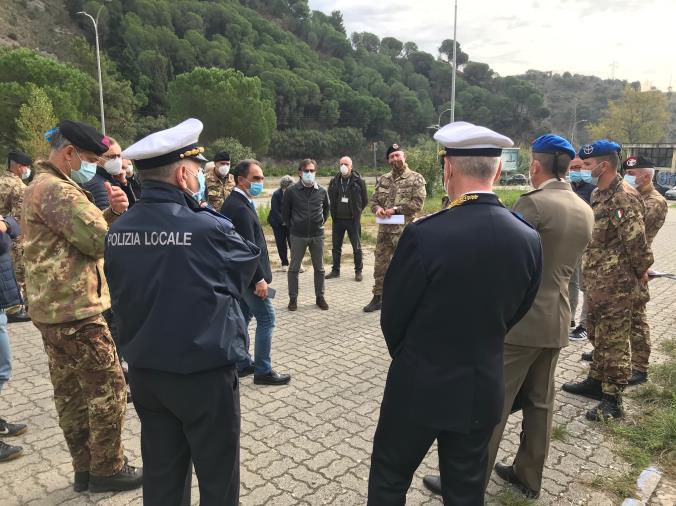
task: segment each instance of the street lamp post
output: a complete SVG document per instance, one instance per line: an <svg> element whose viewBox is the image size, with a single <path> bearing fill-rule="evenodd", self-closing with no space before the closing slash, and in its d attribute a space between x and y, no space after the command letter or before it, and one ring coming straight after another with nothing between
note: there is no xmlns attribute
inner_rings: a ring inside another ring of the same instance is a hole
<svg viewBox="0 0 676 506"><path fill-rule="evenodd" d="M453 39L454 43L453 54L452 83L451 90L451 122L454 122L455 115L454 114L455 106L456 84L457 53L457 0L455 0L454 5L454 32Z"/></svg>
<svg viewBox="0 0 676 506"><path fill-rule="evenodd" d="M98 10L95 18L83 11L79 11L77 14L86 16L93 22L95 33L95 41L98 77L99 89L100 108L101 126L103 135L106 135L104 110L102 78L99 43L98 30L98 22L99 16L103 8L103 4Z"/></svg>
<svg viewBox="0 0 676 506"><path fill-rule="evenodd" d="M571 133L571 144L575 145L574 144L575 138L576 128L578 124L587 122L590 120L582 119L584 120L579 120L575 122L572 128Z"/></svg>

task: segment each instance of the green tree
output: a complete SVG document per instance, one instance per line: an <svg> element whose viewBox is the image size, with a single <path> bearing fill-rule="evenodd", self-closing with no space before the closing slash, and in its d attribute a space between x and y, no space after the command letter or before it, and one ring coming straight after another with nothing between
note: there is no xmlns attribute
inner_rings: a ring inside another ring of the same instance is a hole
<svg viewBox="0 0 676 506"><path fill-rule="evenodd" d="M445 39L441 44L438 50L439 50L440 55L445 57L444 60L448 63L452 63L453 59L454 43L453 39ZM456 50L456 58L458 67L459 67L467 63L469 60L467 53L463 52L459 42L455 42Z"/></svg>
<svg viewBox="0 0 676 506"><path fill-rule="evenodd" d="M599 122L590 126L588 130L592 138L599 138L606 137L622 143L655 143L664 141L670 119L670 115L668 110L666 96L658 91L642 92L627 86L621 99L609 103L608 108Z"/></svg>
<svg viewBox="0 0 676 506"><path fill-rule="evenodd" d="M244 159L255 158L256 155L252 148L242 145L236 138L230 137L225 138L219 138L210 143L207 150L206 156L210 161L219 151L225 151L229 153L233 165Z"/></svg>
<svg viewBox="0 0 676 506"><path fill-rule="evenodd" d="M20 148L34 159L45 157L49 151L49 146L47 142L44 138L44 132L57 124L57 119L54 115L52 103L44 90L32 84L29 84L29 91L28 100L20 107L19 114L16 120L17 136L17 141Z"/></svg>
<svg viewBox="0 0 676 506"><path fill-rule="evenodd" d="M256 77L250 78L237 71L213 68L209 69L199 67L190 72L179 75L169 86L168 97L170 122L180 121L190 117L199 117L205 126L202 137L207 143L218 138L227 137L237 138L243 145L250 146L258 153L264 153L269 145L271 135L275 127L276 118L272 103L262 97L261 80Z"/></svg>

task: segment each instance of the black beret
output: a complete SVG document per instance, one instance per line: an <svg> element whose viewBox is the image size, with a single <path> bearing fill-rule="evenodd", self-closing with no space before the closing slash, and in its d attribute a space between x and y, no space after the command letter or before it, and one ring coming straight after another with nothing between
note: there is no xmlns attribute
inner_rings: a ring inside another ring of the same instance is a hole
<svg viewBox="0 0 676 506"><path fill-rule="evenodd" d="M654 163L650 160L644 157L640 156L629 156L624 162L622 166L625 171L629 169L650 168L654 168Z"/></svg>
<svg viewBox="0 0 676 506"><path fill-rule="evenodd" d="M93 153L97 155L101 155L109 149L111 142L109 138L101 134L92 126L89 124L65 120L59 124L58 129L63 136L75 146L82 149Z"/></svg>
<svg viewBox="0 0 676 506"><path fill-rule="evenodd" d="M28 165L28 166L32 165L33 161L28 155L18 150L13 150L8 153L8 161L12 161L17 163L20 165Z"/></svg>
<svg viewBox="0 0 676 506"><path fill-rule="evenodd" d="M395 143L388 147L387 151L386 152L386 160L389 160L389 155L393 152L399 151L403 151L403 148L399 146L401 145Z"/></svg>
<svg viewBox="0 0 676 506"><path fill-rule="evenodd" d="M230 161L230 156L228 152L224 151L219 151L214 158L213 162L224 161Z"/></svg>

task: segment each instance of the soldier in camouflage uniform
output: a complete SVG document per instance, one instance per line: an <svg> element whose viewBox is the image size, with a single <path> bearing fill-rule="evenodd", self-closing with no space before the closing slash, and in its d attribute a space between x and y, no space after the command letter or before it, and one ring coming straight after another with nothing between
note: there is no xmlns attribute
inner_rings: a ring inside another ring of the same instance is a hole
<svg viewBox="0 0 676 506"><path fill-rule="evenodd" d="M395 215L404 215L405 224L411 223L418 215L422 209L426 195L425 180L422 175L411 170L406 163L405 153L396 143L388 148L386 155L387 161L393 170L380 177L371 199L371 211L378 217L384 218ZM373 297L369 304L362 309L366 312L380 311L384 277L405 225L379 224L378 229L375 256Z"/></svg>
<svg viewBox="0 0 676 506"><path fill-rule="evenodd" d="M19 151L10 151L8 154L8 163L7 170L4 174L0 175L0 216L11 216L15 218L18 223L21 219L21 211L24 193L26 186L23 182L31 176L31 166L33 162L29 156ZM12 242L12 258L17 282L21 290L22 297L25 299L25 275L23 259L23 248L21 236Z"/></svg>
<svg viewBox="0 0 676 506"><path fill-rule="evenodd" d="M621 392L628 382L631 371L631 364L629 339L633 315L635 294L641 285L647 285L647 270L653 262L653 256L646 240L644 221L644 206L640 195L618 175L620 146L614 142L602 140L581 147L579 155L583 160L584 169L591 170L593 178L598 178L598 186L591 196L595 220L592 238L583 257L584 284L588 298L588 325L589 339L594 346L593 358L588 378L581 383L566 383L562 388L568 392L600 400L600 404L586 414L587 419L594 421L622 417Z"/></svg>
<svg viewBox="0 0 676 506"><path fill-rule="evenodd" d="M49 159L36 162L36 177L25 192L22 218L25 252L27 289L31 304L29 310L35 325L40 330L47 355L59 421L71 454L75 475L74 490L97 492L123 490L141 487L142 472L126 464L123 452L121 435L126 406L125 382L113 341L102 313L111 306L109 293L103 270L104 240L109 224L128 208L127 197L120 188L106 185L111 206L102 212L95 205L91 195L80 187L96 173L96 163L99 156L108 149L108 140L88 125L64 120L57 128L48 132L51 148Z"/></svg>
<svg viewBox="0 0 676 506"><path fill-rule="evenodd" d="M645 211L644 215L646 239L649 247L665 221L668 208L666 200L657 192L652 183L654 175L654 165L649 159L631 156L622 164L626 174L625 179L628 183L637 189L643 200ZM632 374L628 381L629 386L646 382L651 347L650 340L650 330L647 319L646 310L646 304L650 300L650 296L647 284L639 284L639 288L636 294L634 310L632 316L631 341Z"/></svg>
<svg viewBox="0 0 676 506"><path fill-rule="evenodd" d="M225 199L230 195L235 185L234 178L229 174L230 166L230 155L226 152L219 152L215 157L213 163L213 167L207 167L205 171L206 179L207 201L217 213L220 211Z"/></svg>

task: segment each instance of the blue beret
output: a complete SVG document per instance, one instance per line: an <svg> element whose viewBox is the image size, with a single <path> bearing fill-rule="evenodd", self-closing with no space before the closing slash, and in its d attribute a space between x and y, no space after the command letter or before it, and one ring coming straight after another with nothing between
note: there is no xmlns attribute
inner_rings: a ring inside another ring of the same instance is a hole
<svg viewBox="0 0 676 506"><path fill-rule="evenodd" d="M584 160L584 159L609 155L614 153L619 155L621 151L621 147L618 143L605 139L601 139L585 145L581 146L579 153L579 157Z"/></svg>
<svg viewBox="0 0 676 506"><path fill-rule="evenodd" d="M546 134L539 137L532 142L532 151L535 153L540 153L555 154L560 152L568 154L571 159L575 157L576 153L573 147L569 141L562 137L554 134Z"/></svg>

